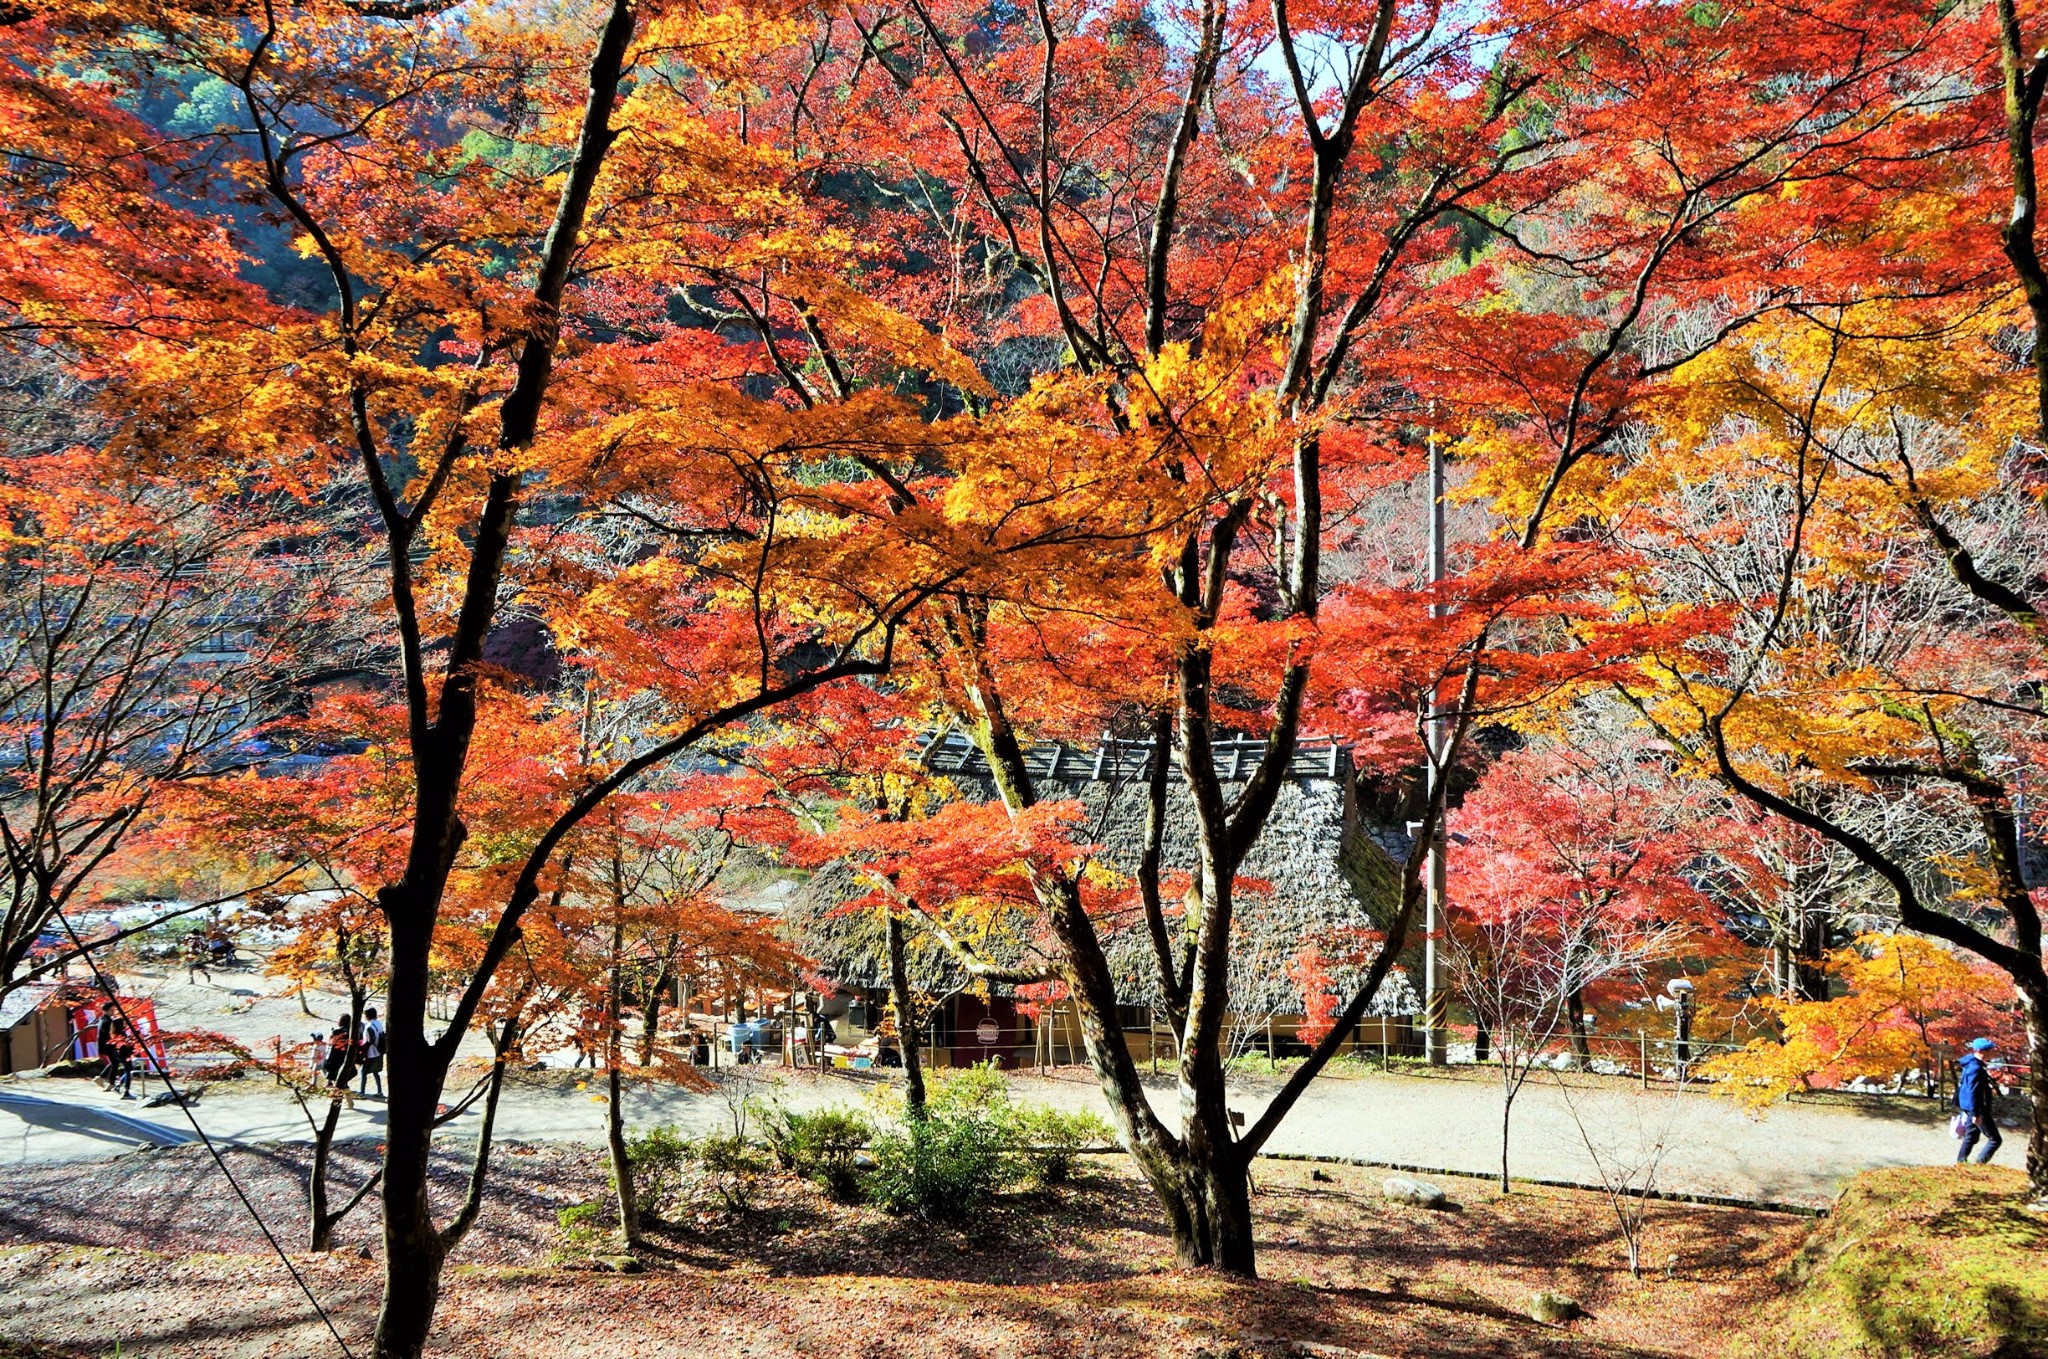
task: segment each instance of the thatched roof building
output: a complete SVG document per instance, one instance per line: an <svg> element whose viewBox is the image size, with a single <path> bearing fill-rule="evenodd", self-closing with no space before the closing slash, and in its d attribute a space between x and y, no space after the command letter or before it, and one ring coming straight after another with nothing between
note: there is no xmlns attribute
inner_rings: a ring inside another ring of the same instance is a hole
<svg viewBox="0 0 2048 1359"><path fill-rule="evenodd" d="M1298 1015L1305 1005L1288 965L1305 945L1383 928L1399 904L1401 860L1409 848L1405 834L1365 823L1359 814L1349 751L1333 743L1298 748L1290 776L1240 875L1263 885L1239 895L1233 964L1233 1008L1245 1014ZM1040 800L1079 800L1088 811L1087 833L1100 847L1099 860L1118 872L1134 873L1143 845L1146 787L1155 753L1148 742L1106 740L1091 748L1050 742L1032 748L1026 760ZM837 864L819 872L792 900L787 916L794 941L836 979L867 989L887 986L885 935L879 912L842 912L835 909L862 893L855 872ZM1104 931L1123 1004L1149 1007L1157 1002L1155 969L1142 922L1134 918ZM983 756L956 732L926 748L925 764L956 782L964 798L984 801L996 796ZM1172 779L1163 851L1168 870L1190 871L1197 860L1194 811L1179 778ZM913 949L913 979L922 990L943 993L965 985L965 975L935 943L921 939ZM1254 768L1259 742L1223 742L1217 751L1227 794L1239 790ZM1404 972L1391 974L1370 1012L1377 1015L1417 1014L1421 1005ZM1354 971L1331 969L1339 990L1358 979Z"/></svg>

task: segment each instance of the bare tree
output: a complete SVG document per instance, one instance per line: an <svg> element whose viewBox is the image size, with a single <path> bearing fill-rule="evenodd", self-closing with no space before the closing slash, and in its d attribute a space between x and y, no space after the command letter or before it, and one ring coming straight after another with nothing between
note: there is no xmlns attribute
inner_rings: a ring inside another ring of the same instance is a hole
<svg viewBox="0 0 2048 1359"><path fill-rule="evenodd" d="M1592 1163L1622 1236L1632 1277L1641 1277L1650 1206L1656 1194L1659 1174L1671 1145L1686 1084L1681 1078L1670 1096L1652 1102L1644 1096L1612 1092L1590 1099L1559 1077L1558 1088Z"/></svg>
<svg viewBox="0 0 2048 1359"><path fill-rule="evenodd" d="M303 703L305 684L349 666L332 608L352 575L317 531L317 514L245 497L195 496L188 486L83 460L73 442L104 434L83 417L56 419L41 412L84 406L92 394L35 359L14 355L0 410L0 507L6 541L0 552L0 994L60 966L78 951L70 941L38 948L67 908L94 902L93 885L137 833L161 827L175 790L266 763L276 753L257 740L264 728ZM272 884L287 866L256 865L226 894L159 913L114 934L122 938ZM85 946L111 943L100 931Z"/></svg>
<svg viewBox="0 0 2048 1359"><path fill-rule="evenodd" d="M1500 1190L1510 1193L1509 1154L1512 1109L1515 1101L1563 1026L1572 997L1600 981L1637 972L1674 953L1690 933L1679 923L1616 922L1597 909L1570 902L1511 901L1494 903L1447 931L1444 946L1453 982L1478 1021L1490 1034L1501 1082Z"/></svg>

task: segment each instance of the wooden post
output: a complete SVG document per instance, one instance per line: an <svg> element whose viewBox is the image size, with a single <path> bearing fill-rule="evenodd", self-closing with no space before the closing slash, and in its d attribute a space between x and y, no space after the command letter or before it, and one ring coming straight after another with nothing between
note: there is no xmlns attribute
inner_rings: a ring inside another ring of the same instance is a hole
<svg viewBox="0 0 2048 1359"><path fill-rule="evenodd" d="M1640 1053L1639 1064L1641 1083L1643 1089L1647 1090L1649 1082L1649 1065L1647 1035L1645 1030L1639 1029L1639 1039Z"/></svg>

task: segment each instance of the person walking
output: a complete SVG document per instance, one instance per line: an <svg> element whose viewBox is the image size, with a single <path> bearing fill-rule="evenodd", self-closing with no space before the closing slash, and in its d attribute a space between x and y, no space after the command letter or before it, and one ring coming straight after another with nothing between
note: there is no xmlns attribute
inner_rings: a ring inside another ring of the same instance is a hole
<svg viewBox="0 0 2048 1359"><path fill-rule="evenodd" d="M1995 1087L1987 1064L1988 1054L1997 1046L1989 1037L1980 1037L1971 1041L1959 1063L1957 1101L1962 1113L1969 1116L1956 1159L1958 1164L1970 1160L1972 1150L1981 1143L1981 1152L1974 1159L1977 1164L1989 1162L2003 1143L1995 1119L1994 1113Z"/></svg>
<svg viewBox="0 0 2048 1359"><path fill-rule="evenodd" d="M384 1098L382 1075L384 1060L385 1028L378 1017L377 1009L372 1007L365 1010L361 1039L362 1069L361 1093L367 1095L370 1080L375 1077L379 1097Z"/></svg>
<svg viewBox="0 0 2048 1359"><path fill-rule="evenodd" d="M123 1100L133 1099L132 1087L135 1065L136 1046L131 1040L131 1031L124 1027L111 1038L107 1054L107 1060L110 1076L108 1089L110 1093L118 1087Z"/></svg>
<svg viewBox="0 0 2048 1359"><path fill-rule="evenodd" d="M349 1057L353 1040L353 1025L349 1015L340 1015L328 1038L328 1050L324 1065L326 1083L329 1087L342 1086L344 1073L350 1071Z"/></svg>

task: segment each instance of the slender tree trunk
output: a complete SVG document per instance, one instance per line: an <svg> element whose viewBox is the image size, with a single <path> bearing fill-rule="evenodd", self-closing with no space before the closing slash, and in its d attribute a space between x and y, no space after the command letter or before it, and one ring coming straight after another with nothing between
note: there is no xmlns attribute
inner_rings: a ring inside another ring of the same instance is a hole
<svg viewBox="0 0 2048 1359"><path fill-rule="evenodd" d="M1500 1192L1505 1195L1512 1192L1509 1168L1511 1112L1515 1094L1511 1087L1504 1087L1504 1097L1501 1123ZM1509 1069L1507 1059L1503 1055L1503 1070Z"/></svg>
<svg viewBox="0 0 2048 1359"><path fill-rule="evenodd" d="M313 1161L309 1176L309 1207L310 1249L317 1252L331 1252L335 1228L376 1188L384 1172L379 1168L339 1209L331 1210L328 1183L332 1149L343 1101L330 1098L327 1116L315 1129Z"/></svg>
<svg viewBox="0 0 2048 1359"><path fill-rule="evenodd" d="M664 1007L666 992L675 983L670 965L664 963L650 987L644 992L638 1047L637 1064L645 1068L653 1064L655 1047L658 1037L659 1017Z"/></svg>
<svg viewBox="0 0 2048 1359"><path fill-rule="evenodd" d="M904 922L895 910L890 908L887 919L887 934L891 981L891 1003L898 1035L898 1045L906 1081L906 1111L911 1118L921 1117L925 1110L926 1092L921 1068L920 1037L915 1017L915 999L909 983Z"/></svg>
<svg viewBox="0 0 2048 1359"><path fill-rule="evenodd" d="M316 1252L331 1251L333 1231L339 1216L330 1214L327 1181L332 1146L341 1110L341 1099L329 1098L327 1115L316 1130L313 1146L313 1157L309 1175L309 1221L311 1230L310 1249Z"/></svg>
<svg viewBox="0 0 2048 1359"><path fill-rule="evenodd" d="M614 1060L608 1073L608 1146L623 1237L627 1247L638 1247L642 1238L637 1191L627 1150L623 1112L623 1091L622 1076L618 1063Z"/></svg>
<svg viewBox="0 0 2048 1359"><path fill-rule="evenodd" d="M615 1184L622 1238L628 1247L639 1246L641 1234L636 1191L626 1143L623 1110L621 1006L622 981L620 962L623 939L623 926L615 922L612 930L610 975L607 997L605 1045L607 1073L607 1137L611 1168Z"/></svg>
<svg viewBox="0 0 2048 1359"><path fill-rule="evenodd" d="M1574 1067L1581 1071L1590 1069L1591 1061L1589 1028L1582 990L1574 987L1569 993L1566 1002L1566 1011L1569 1035L1569 1046Z"/></svg>
<svg viewBox="0 0 2048 1359"><path fill-rule="evenodd" d="M337 1070L334 1087L327 1093L328 1107L325 1117L314 1129L313 1158L309 1173L309 1203L310 1249L320 1252L331 1250L333 1228L364 1196L359 1191L341 1211L330 1213L327 1182L332 1147L342 1110L358 1070L355 1045L362 1030L366 995L362 987L356 984L353 972L349 971L351 1006L349 1019L350 1043ZM346 960L348 943L344 937L336 951Z"/></svg>

